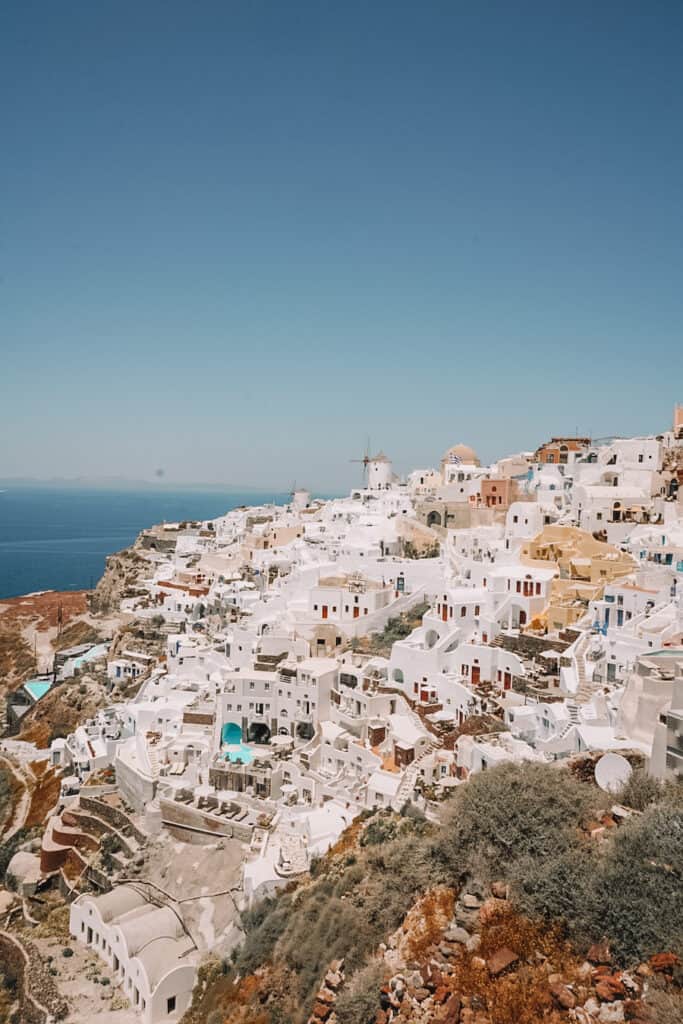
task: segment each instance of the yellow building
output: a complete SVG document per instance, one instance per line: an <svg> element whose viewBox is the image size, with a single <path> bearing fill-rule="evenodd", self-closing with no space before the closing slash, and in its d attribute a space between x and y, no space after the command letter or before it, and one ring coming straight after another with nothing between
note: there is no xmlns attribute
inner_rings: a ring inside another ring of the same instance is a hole
<svg viewBox="0 0 683 1024"><path fill-rule="evenodd" d="M542 614L533 620L531 626L536 629L561 630L581 619L588 609L589 602L601 598L605 584L629 575L636 567L636 562L630 555L604 542L596 540L590 533L575 527L548 525L535 537L522 546L520 553L522 563L531 566L546 566L550 563L556 565L559 571L559 578L553 580L549 604Z"/></svg>

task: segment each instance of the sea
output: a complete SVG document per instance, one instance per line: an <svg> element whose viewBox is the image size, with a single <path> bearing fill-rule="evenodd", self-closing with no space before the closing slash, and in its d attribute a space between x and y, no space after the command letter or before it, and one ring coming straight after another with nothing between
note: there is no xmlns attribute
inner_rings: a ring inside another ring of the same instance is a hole
<svg viewBox="0 0 683 1024"><path fill-rule="evenodd" d="M163 489L123 490L44 487L17 487L0 485L0 598L27 594L45 590L76 590L93 588L104 571L106 556L130 545L141 530L156 523L215 518L236 507L271 502L282 504L290 499L286 494L206 491L189 489L175 490Z"/></svg>

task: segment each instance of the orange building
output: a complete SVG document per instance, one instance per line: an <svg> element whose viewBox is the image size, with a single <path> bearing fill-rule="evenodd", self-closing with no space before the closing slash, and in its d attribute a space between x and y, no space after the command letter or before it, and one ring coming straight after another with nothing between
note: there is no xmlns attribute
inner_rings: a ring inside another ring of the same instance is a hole
<svg viewBox="0 0 683 1024"><path fill-rule="evenodd" d="M546 464L567 464L569 453L579 453L587 450L590 446L591 442L590 438L580 437L553 437L550 441L539 447L535 454L534 461Z"/></svg>
<svg viewBox="0 0 683 1024"><path fill-rule="evenodd" d="M509 506L516 498L518 489L515 481L508 478L502 478L498 479L485 479L480 482L480 500L483 505L488 508L495 508L503 510L507 510Z"/></svg>

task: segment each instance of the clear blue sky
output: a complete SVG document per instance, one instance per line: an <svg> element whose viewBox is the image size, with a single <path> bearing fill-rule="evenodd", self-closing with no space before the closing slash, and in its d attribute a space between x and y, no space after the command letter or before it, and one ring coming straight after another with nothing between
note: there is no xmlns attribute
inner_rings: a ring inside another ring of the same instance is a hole
<svg viewBox="0 0 683 1024"><path fill-rule="evenodd" d="M653 432L670 426L673 403L683 398L683 7L678 2L337 2L157 2L8 2L0 20L0 438L0 475L151 477L159 466L170 480L227 482L277 488L296 480L333 491L354 480L367 435L403 468L435 463L447 444L468 441L487 459L575 429L594 434Z"/></svg>

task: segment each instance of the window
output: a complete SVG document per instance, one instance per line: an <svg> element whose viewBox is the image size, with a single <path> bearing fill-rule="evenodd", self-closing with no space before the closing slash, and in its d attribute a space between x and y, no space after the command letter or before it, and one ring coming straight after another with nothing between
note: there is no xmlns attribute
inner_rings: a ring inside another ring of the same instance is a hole
<svg viewBox="0 0 683 1024"><path fill-rule="evenodd" d="M175 1012L176 1006L176 996L171 997L167 998L167 1014L171 1014L171 1013Z"/></svg>

